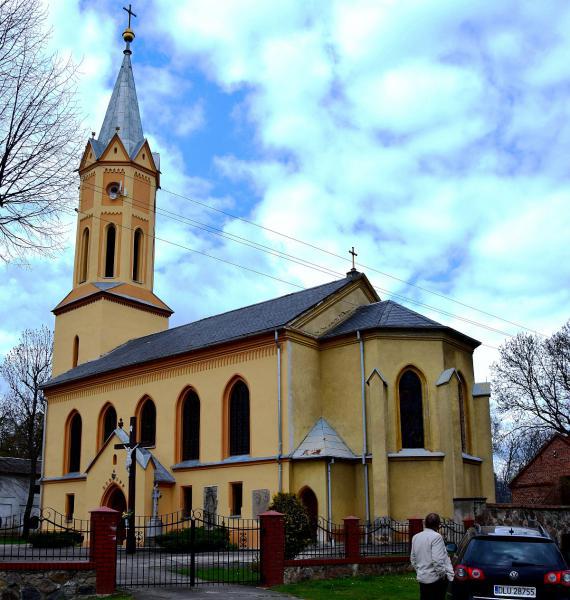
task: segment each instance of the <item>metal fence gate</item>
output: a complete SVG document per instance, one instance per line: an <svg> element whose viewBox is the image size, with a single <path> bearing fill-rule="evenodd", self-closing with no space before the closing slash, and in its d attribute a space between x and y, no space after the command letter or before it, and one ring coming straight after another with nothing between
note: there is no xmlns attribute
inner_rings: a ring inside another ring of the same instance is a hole
<svg viewBox="0 0 570 600"><path fill-rule="evenodd" d="M260 584L260 530L258 520L215 516L196 509L189 514L179 512L157 517L135 517L136 553L128 554L125 549L126 524L121 523L117 537L117 587L183 586L237 584Z"/></svg>

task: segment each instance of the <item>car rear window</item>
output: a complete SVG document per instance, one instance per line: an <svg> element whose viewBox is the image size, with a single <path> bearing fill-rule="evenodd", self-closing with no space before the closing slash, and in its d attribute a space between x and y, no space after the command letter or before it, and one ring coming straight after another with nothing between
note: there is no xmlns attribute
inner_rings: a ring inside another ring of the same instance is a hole
<svg viewBox="0 0 570 600"><path fill-rule="evenodd" d="M553 568L564 568L564 564L554 543L540 540L526 540L500 539L489 537L472 539L462 560L469 564L505 566L543 565Z"/></svg>

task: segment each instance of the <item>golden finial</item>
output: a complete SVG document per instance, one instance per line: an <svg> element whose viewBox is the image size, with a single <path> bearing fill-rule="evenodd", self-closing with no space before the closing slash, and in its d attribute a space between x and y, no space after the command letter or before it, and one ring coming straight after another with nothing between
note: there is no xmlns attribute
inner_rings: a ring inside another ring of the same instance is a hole
<svg viewBox="0 0 570 600"><path fill-rule="evenodd" d="M128 24L127 28L123 31L123 38L127 45L127 50L129 50L129 44L134 40L135 36L134 32L131 28L131 18L132 16L136 17L137 16L131 9L131 5L130 3L128 9L125 7L122 8L129 14L128 20Z"/></svg>

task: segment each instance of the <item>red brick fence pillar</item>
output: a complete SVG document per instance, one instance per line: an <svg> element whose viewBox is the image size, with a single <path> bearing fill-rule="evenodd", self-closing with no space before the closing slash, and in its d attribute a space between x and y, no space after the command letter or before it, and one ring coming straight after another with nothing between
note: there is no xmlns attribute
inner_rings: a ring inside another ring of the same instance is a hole
<svg viewBox="0 0 570 600"><path fill-rule="evenodd" d="M464 519L463 522L465 531L466 531L475 525L475 520L471 518L467 519Z"/></svg>
<svg viewBox="0 0 570 600"><path fill-rule="evenodd" d="M96 590L97 594L110 594L116 591L116 569L117 549L116 534L120 516L118 511L104 507L90 511L91 516L90 533L90 555L91 561L95 564L96 576Z"/></svg>
<svg viewBox="0 0 570 600"><path fill-rule="evenodd" d="M282 584L284 580L285 540L284 514L274 511L267 511L259 515L260 521L260 529L261 533L260 546L261 580L264 585L271 586Z"/></svg>
<svg viewBox="0 0 570 600"><path fill-rule="evenodd" d="M412 537L423 530L423 520L419 518L410 518L409 521L408 533L409 543L409 547L411 551Z"/></svg>
<svg viewBox="0 0 570 600"><path fill-rule="evenodd" d="M345 558L357 561L360 556L360 533L359 518L352 516L344 518L345 548Z"/></svg>

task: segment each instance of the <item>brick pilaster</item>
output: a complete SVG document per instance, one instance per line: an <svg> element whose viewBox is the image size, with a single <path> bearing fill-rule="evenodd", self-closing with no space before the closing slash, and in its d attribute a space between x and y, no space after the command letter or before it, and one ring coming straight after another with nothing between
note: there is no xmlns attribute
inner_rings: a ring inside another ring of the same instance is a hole
<svg viewBox="0 0 570 600"><path fill-rule="evenodd" d="M102 507L91 511L90 553L91 561L95 563L96 575L96 590L97 594L110 594L116 591L116 569L117 549L116 534L120 516L118 512L110 508Z"/></svg>
<svg viewBox="0 0 570 600"><path fill-rule="evenodd" d="M352 559L356 562L360 556L360 523L359 518L353 516L349 516L344 519L345 547L345 557L348 559Z"/></svg>
<svg viewBox="0 0 570 600"><path fill-rule="evenodd" d="M419 518L410 518L409 521L408 533L409 539L409 549L411 552L412 539L414 535L423 531L423 520Z"/></svg>
<svg viewBox="0 0 570 600"><path fill-rule="evenodd" d="M260 521L260 529L261 533L260 544L261 577L263 585L272 586L282 584L284 579L285 543L285 537L284 514L274 511L267 511L259 515Z"/></svg>

